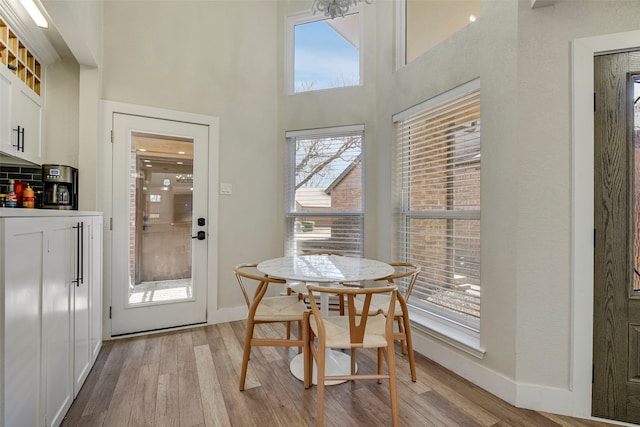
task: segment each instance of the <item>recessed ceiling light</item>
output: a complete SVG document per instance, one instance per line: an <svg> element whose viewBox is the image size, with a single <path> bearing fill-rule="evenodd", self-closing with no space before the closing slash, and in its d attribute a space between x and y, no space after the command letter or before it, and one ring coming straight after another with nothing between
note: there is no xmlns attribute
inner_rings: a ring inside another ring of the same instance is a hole
<svg viewBox="0 0 640 427"><path fill-rule="evenodd" d="M182 155L186 153L184 151L180 151L179 150L178 154Z"/></svg>
<svg viewBox="0 0 640 427"><path fill-rule="evenodd" d="M469 21L471 22L475 22L477 18L476 17L475 15L470 15L469 17Z"/></svg>
<svg viewBox="0 0 640 427"><path fill-rule="evenodd" d="M182 165L185 163L181 162L177 162L178 165Z"/></svg>
<svg viewBox="0 0 640 427"><path fill-rule="evenodd" d="M146 152L147 150L143 148L139 148L138 151L142 152Z"/></svg>
<svg viewBox="0 0 640 427"><path fill-rule="evenodd" d="M144 166L148 167L152 167L152 165L150 164L148 164Z"/></svg>

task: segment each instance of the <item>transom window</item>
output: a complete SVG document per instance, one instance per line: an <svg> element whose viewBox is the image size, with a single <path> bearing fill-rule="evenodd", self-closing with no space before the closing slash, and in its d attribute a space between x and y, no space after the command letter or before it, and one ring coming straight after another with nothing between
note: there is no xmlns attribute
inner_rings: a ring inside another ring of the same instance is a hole
<svg viewBox="0 0 640 427"><path fill-rule="evenodd" d="M481 164L480 125L480 97L479 80L475 80L395 116L396 128L396 162L399 208L397 228L397 251L400 260L420 264L423 270L414 288L410 304L419 310L462 326L471 332L479 333L481 287L480 282L480 179Z"/></svg>
<svg viewBox="0 0 640 427"><path fill-rule="evenodd" d="M409 63L443 41L450 37L479 18L480 10L480 0L433 1L415 0L403 0L398 3L398 16L400 20L398 24L398 35L399 49L398 68Z"/></svg>
<svg viewBox="0 0 640 427"><path fill-rule="evenodd" d="M288 37L289 41L288 54L288 87L290 93L295 93L352 86L357 86L361 84L361 51L360 47L361 35L361 14L356 7L355 13L331 19L315 15L288 19Z"/></svg>
<svg viewBox="0 0 640 427"><path fill-rule="evenodd" d="M363 126L350 126L345 127L307 131L287 132L288 148L288 158L285 184L287 229L285 254L292 255L318 251L335 251L346 255L361 256L363 252L363 228L364 218L362 157L363 149Z"/></svg>

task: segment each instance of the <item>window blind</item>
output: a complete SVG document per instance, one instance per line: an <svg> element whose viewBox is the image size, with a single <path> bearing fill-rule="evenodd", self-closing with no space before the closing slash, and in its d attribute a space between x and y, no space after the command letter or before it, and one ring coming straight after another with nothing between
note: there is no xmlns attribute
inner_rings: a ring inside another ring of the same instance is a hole
<svg viewBox="0 0 640 427"><path fill-rule="evenodd" d="M287 133L289 146L286 178L285 182L287 231L285 253L290 255L322 250L339 252L350 255L361 256L363 252L363 184L362 159L363 131L352 126L342 129L330 128L324 133L320 130L299 131Z"/></svg>
<svg viewBox="0 0 640 427"><path fill-rule="evenodd" d="M397 228L397 250L400 260L420 264L423 269L416 283L409 303L415 307L475 331L479 331L480 308L480 168L481 161L480 126L480 90L477 82L474 87L467 86L463 92L459 89L449 96L438 96L438 103L428 102L421 108L413 107L410 113L396 116L396 192L399 208Z"/></svg>

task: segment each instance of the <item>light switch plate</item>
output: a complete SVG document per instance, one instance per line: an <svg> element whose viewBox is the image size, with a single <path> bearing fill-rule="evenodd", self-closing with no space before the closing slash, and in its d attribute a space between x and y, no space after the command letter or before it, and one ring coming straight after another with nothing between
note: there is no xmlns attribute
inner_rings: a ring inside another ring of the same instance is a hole
<svg viewBox="0 0 640 427"><path fill-rule="evenodd" d="M220 194L223 195L231 195L232 193L232 184L228 183L221 183L220 186Z"/></svg>

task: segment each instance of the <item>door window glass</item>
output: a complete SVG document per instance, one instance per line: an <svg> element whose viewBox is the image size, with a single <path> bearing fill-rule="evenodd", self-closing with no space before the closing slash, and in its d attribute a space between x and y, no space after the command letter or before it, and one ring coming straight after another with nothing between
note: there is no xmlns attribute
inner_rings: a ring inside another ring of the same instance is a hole
<svg viewBox="0 0 640 427"><path fill-rule="evenodd" d="M151 135L135 133L132 136L131 150L130 213L130 281L129 304L145 304L189 299L193 298L192 267L192 241L191 237L192 223L193 163L193 140L173 139Z"/></svg>

